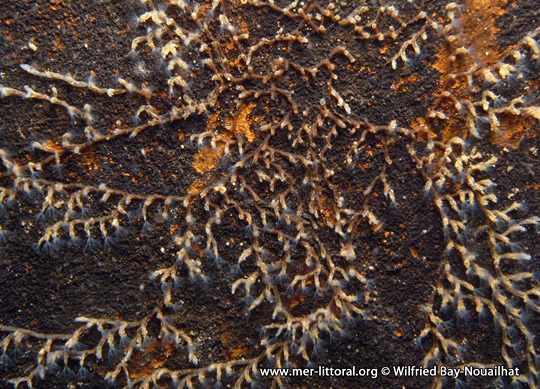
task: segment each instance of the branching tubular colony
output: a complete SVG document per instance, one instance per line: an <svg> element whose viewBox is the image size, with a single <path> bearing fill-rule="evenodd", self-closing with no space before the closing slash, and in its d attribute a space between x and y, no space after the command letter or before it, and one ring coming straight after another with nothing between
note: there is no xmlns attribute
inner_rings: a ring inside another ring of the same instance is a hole
<svg viewBox="0 0 540 389"><path fill-rule="evenodd" d="M425 351L423 366L459 366L470 363L465 343L454 338L454 327L474 315L498 329L503 342L499 353L507 367L526 366L526 372L513 380L533 386L538 385L538 348L528 321L540 313L538 275L529 270L530 256L518 241L520 235L539 226L539 218L527 215L521 202L501 208L493 189L497 182L486 174L497 166L497 157L484 154L475 144L479 139L501 136L505 116L540 121L540 106L514 86L529 81L528 69L539 64L538 29L526 34L501 60L489 66L481 65L460 33L463 8L451 2L437 19L416 6L402 9L380 2L362 1L346 12L335 4L243 0L238 7L223 1L203 2L169 1L167 7L143 0L146 10L131 21L141 35L132 40L129 56L135 63L134 76L117 76L118 87L99 87L93 77L83 82L72 76L21 63L28 75L112 99L137 98L144 102L130 113L133 126L110 120L105 128L96 126L100 119L92 105L74 106L52 86L49 92L0 86L1 98L47 102L65 112L75 128L57 137L34 139L29 156L11 155L7 146L0 154L3 167L0 204L7 209L22 193L42 200L33 217L41 237L33 244L37 253L48 256L62 249L103 250L123 241L134 226L143 235L163 224L179 226L172 237L177 253L167 266L148 271L162 291L162 300L149 315L132 322L79 316L72 334L46 334L2 324L1 363L9 367L20 344L29 338L38 343L34 366L23 376L6 379L15 386L32 386L51 373L76 381L88 380L96 363L108 357L109 368L102 379L129 387L218 385L232 375L235 388L254 381L261 366L289 367L293 363L308 364L335 334L346 334L358 320L369 320L374 284L360 262L358 245L362 231L382 231L384 223L379 204L392 209L401 207L392 173L397 162L392 151L402 146L423 179L424 199L432 202L439 215L446 249L435 290L424 307L425 324L416 341ZM199 153L214 153L224 163L218 179L181 194L140 193L103 184L89 184L61 174L42 173L107 142L120 141L151 130L167 131L168 126L186 119L206 117L209 123L214 114L219 124L186 130L185 145ZM209 270L232 267L231 295L244 301L247 315L265 306L257 353L197 366L200 351L193 335L182 330L182 304L175 295L185 282L211 281ZM389 51L384 65L398 72L421 58L423 46L437 41L445 47L447 69L431 104L414 126L398 116L385 121L370 118L343 84L343 77L359 77L370 64L360 53L356 43L365 41ZM131 361L135 354L145 354L158 341L186 350L188 358L183 369L158 368L135 374ZM270 12L291 23L256 39L238 12L244 10ZM224 255L224 238L219 231L224 224L235 225L240 249L236 258ZM376 173L368 177L358 162L362 154L378 154ZM363 180L351 191L337 181L347 168ZM337 28L346 32L346 41L332 40L325 49L315 45ZM244 121L255 105L263 118L246 126ZM307 311L300 313L293 306L310 295ZM157 72L167 79L162 86L147 83ZM1 230L0 243L9 244L10 231ZM316 50L317 57L301 58L305 48ZM442 133L450 124L459 129L450 137ZM272 385L285 386L281 377L275 377ZM436 388L444 384L443 379L433 378ZM166 109L159 101L167 94Z"/></svg>

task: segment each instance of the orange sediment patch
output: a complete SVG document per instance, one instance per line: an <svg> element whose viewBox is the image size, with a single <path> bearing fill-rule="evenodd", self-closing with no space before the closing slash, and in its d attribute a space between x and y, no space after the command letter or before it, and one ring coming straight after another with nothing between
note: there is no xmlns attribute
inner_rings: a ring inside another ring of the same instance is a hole
<svg viewBox="0 0 540 389"><path fill-rule="evenodd" d="M190 194L198 191L204 188L204 182L199 180L195 181L191 184L191 185L187 190L187 192Z"/></svg>
<svg viewBox="0 0 540 389"><path fill-rule="evenodd" d="M199 152L194 154L194 159L193 166L198 173L203 174L207 171L212 170L215 166L219 157L221 156L223 149L223 145L213 149L208 145Z"/></svg>
<svg viewBox="0 0 540 389"><path fill-rule="evenodd" d="M495 26L496 19L506 12L502 7L507 2L504 0L466 0L464 3L463 13L460 21L464 35L467 41L467 46L473 49L472 55L475 60L479 61L482 66L489 66L498 62L501 58L502 53L496 45L496 34L500 31Z"/></svg>
<svg viewBox="0 0 540 389"><path fill-rule="evenodd" d="M518 147L518 144L522 137L527 135L529 129L533 128L534 120L530 118L524 118L521 116L517 116L509 114L499 116L500 127L497 133L492 133L490 138L491 142L500 146L506 146L514 149Z"/></svg>
<svg viewBox="0 0 540 389"><path fill-rule="evenodd" d="M233 349L230 354L229 352L229 356L231 359L235 359L247 353L248 349L248 347L246 346L239 346L234 348Z"/></svg>
<svg viewBox="0 0 540 389"><path fill-rule="evenodd" d="M391 86L392 89L397 92L399 90L407 91L410 85L416 81L418 80L417 75L413 74L411 74L411 75L405 78L401 78L395 83Z"/></svg>
<svg viewBox="0 0 540 389"><path fill-rule="evenodd" d="M452 53L445 44L436 55L436 60L430 65L441 74L438 93L442 92L443 88L451 92L453 96L459 100L464 99L470 99L469 85L464 78L460 78L446 85L449 73L457 73L469 69L473 62L483 68L493 68L512 47L501 48L496 43L499 30L496 26L497 19L505 13L506 0L464 0L460 12L456 10L456 15L459 32L458 36L464 48L468 50L469 54L453 62L449 61ZM501 146L517 147L518 141L526 134L533 124L532 120L510 115L499 116L500 126L497 133L493 132L490 136L490 141ZM437 110L445 112L449 118L439 121L437 135L442 142L446 142L456 136L463 138L468 134L465 122L456 115L447 113L455 111L453 107L447 110L438 105ZM423 124L425 120L416 119L419 124ZM410 126L414 128L419 125L414 123Z"/></svg>
<svg viewBox="0 0 540 389"><path fill-rule="evenodd" d="M86 171L91 173L92 172L99 170L99 167L93 152L91 151L82 156L81 159L81 164L86 167Z"/></svg>
<svg viewBox="0 0 540 389"><path fill-rule="evenodd" d="M223 347L227 349L226 352L228 359L235 359L247 353L248 351L248 346L232 346L238 340L236 336L231 332L223 332L220 336Z"/></svg>
<svg viewBox="0 0 540 389"><path fill-rule="evenodd" d="M255 103L251 103L249 104L243 105L241 109L237 112L236 121L229 117L225 118L225 125L230 128L233 133L243 135L250 143L255 139L255 135L251 129L251 124L253 120L250 116L252 110L255 106Z"/></svg>
<svg viewBox="0 0 540 389"><path fill-rule="evenodd" d="M458 38L462 40L464 47L470 50L470 54L473 60L478 62L480 66L487 67L500 61L502 53L496 45L496 34L500 31L495 26L496 19L506 12L501 7L506 2L503 0L466 0L463 7L461 16L457 15L460 33ZM443 45L440 50L436 55L436 61L432 66L444 76L448 72L450 52L447 46Z"/></svg>
<svg viewBox="0 0 540 389"><path fill-rule="evenodd" d="M330 201L328 197L326 195L322 194L320 197L320 204L322 205L322 209L326 217L332 224L336 223L336 221L334 215L334 205L333 201ZM324 221L322 219L319 224L324 225Z"/></svg>
<svg viewBox="0 0 540 389"><path fill-rule="evenodd" d="M215 149L213 149L209 146L194 154L194 159L193 166L198 173L203 174L207 171L211 170L215 167L217 160L221 155L222 151L222 147L218 147ZM209 116L208 121L206 127L206 131L215 131L217 125L217 121L220 111L217 111ZM191 192L188 188L189 193L199 189L192 189Z"/></svg>
<svg viewBox="0 0 540 389"><path fill-rule="evenodd" d="M447 71L448 73L449 66L450 60L449 62L450 52L446 46L443 46L435 56L436 60L431 66L437 70L442 76L446 76Z"/></svg>
<svg viewBox="0 0 540 389"><path fill-rule="evenodd" d="M251 110L255 107L255 103L251 103L242 106L236 113L236 118L229 117L225 117L223 123L227 130L219 135L225 138L232 138L234 134L242 135L248 142L252 142L255 138L255 134L251 129L251 124L255 118L251 116ZM224 151L224 145L221 144L214 148L210 146L205 147L199 152L194 154L194 159L193 166L198 173L202 174L213 169ZM206 127L206 131L216 131L218 124L218 116L221 112L217 111L209 116L208 122Z"/></svg>

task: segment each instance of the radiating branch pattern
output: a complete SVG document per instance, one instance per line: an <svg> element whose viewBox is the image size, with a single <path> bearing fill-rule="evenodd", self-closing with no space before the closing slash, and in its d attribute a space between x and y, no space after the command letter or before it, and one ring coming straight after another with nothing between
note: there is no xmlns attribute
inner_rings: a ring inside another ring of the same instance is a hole
<svg viewBox="0 0 540 389"><path fill-rule="evenodd" d="M194 2L171 0L164 5L145 0L130 22L135 35L126 54L134 64L131 74L117 74L115 84L108 85L95 74L84 79L43 64L21 63L19 72L35 83L0 85L2 101L45 105L69 125L42 124L43 133L29 133L25 150L1 145L0 208L2 212L0 241L6 250L20 244L20 236L38 237L31 244L36 262L68 252L120 255L122 247L146 236L166 235L171 243L156 266L144 269L161 295L153 308L134 319L77 315L72 332L58 333L23 328L2 317L0 361L7 371L3 378L15 387L36 387L38 382L54 375L70 382L104 381L122 387L243 387L259 380L275 388L292 384L284 378L263 379L257 371L263 367L309 366L335 339L355 333L359 322L375 327L384 319L377 315L380 285L366 246L380 237L398 242L402 237L390 235L389 215L405 209L408 193L421 199L438 217L423 233L433 235L440 254L428 260L437 264L433 283L418 311L424 327L412 336L423 357L413 362L426 366L502 365L521 368L518 377L491 377L481 384L538 386L540 363L536 321L540 314L539 271L525 243L540 227L540 217L529 213L525 204L497 191L501 146L519 147L515 134L527 140L538 128L540 113L537 94L540 28L533 28L494 58L480 54L469 29L474 8L465 4L376 1L339 2L254 0ZM209 360L201 341L204 336L189 329L185 320L199 310L184 298L191 285L198 285L209 294L216 279L226 284L227 297L241 303L246 322L259 324L258 338L235 351ZM114 152L99 160L98 151L124 146L133 160L148 164L167 148L173 148L172 165L182 167L159 185L114 160ZM487 331L497 331L496 357L478 358L469 342L465 324L476 320ZM432 386L476 384L467 377L433 377ZM153 142L165 133L176 137L174 144ZM12 221L17 207L26 210L21 223ZM27 360L25 369L17 368L20 358ZM138 149L137 138L149 143ZM165 358L171 364L148 362Z"/></svg>

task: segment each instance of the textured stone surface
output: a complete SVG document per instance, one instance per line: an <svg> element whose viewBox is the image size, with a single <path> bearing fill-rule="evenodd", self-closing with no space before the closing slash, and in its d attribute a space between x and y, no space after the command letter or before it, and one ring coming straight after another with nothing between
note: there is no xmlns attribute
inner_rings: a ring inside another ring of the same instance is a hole
<svg viewBox="0 0 540 389"><path fill-rule="evenodd" d="M538 135L539 10L535 1L393 2L171 2L165 7L152 2L15 1L0 5L0 86L0 206L0 280L1 386L103 388L104 382L121 387L250 387L471 387L538 386L539 317L538 254ZM380 376L384 366L491 366L520 367L519 377L457 378ZM378 368L378 377L260 377L264 367Z"/></svg>

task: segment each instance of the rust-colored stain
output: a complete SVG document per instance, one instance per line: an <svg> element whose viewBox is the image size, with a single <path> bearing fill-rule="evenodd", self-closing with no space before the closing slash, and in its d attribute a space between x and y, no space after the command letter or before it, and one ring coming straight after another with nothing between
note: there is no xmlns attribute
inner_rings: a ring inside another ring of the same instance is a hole
<svg viewBox="0 0 540 389"><path fill-rule="evenodd" d="M211 170L215 167L217 160L221 155L223 146L220 146L214 149L213 150L211 146L207 146L203 148L202 147L201 151L194 154L194 159L193 166L198 173L203 174L207 171ZM216 127L217 119L221 111L217 111L209 116L208 121L206 127L206 131L215 131ZM194 190L190 191L188 188L188 193L192 193Z"/></svg>
<svg viewBox="0 0 540 389"><path fill-rule="evenodd" d="M227 332L224 332L220 334L221 341L224 346L230 343L231 342L233 337L232 337L231 333Z"/></svg>
<svg viewBox="0 0 540 389"><path fill-rule="evenodd" d="M243 136L248 142L252 142L255 138L255 134L251 129L252 122L258 118L250 116L252 110L255 106L255 103L241 105L234 118L229 116L225 117L223 123L227 131L220 134L224 138L230 139L237 135ZM219 158L222 156L225 146L223 142L214 148L210 145L204 147L198 152L194 154L194 159L193 166L196 171L201 174L214 169ZM220 110L208 116L209 117L205 131L216 131L219 124L217 120Z"/></svg>
<svg viewBox="0 0 540 389"><path fill-rule="evenodd" d="M483 68L492 68L501 61L503 55L511 50L512 46L507 47L503 51L496 43L499 30L496 26L498 18L505 13L504 7L506 0L466 0L463 5L454 10L454 21L460 32L455 38L458 42L455 47L463 47L466 52L462 55L454 53L456 59L451 62L452 53L447 45L442 46L436 56L436 60L430 65L441 74L437 93L441 93L443 90L450 91L457 100L470 99L470 94L479 91L473 86L469 85L465 78L456 78L449 82L449 75L468 70L474 64ZM516 148L519 141L531 127L534 121L507 114L509 115L499 115L500 126L496 130L492 129L489 139L494 144ZM445 143L455 137L466 138L468 129L457 113L444 119L433 119L438 125L439 131L436 135ZM435 109L447 112L455 111L455 108L449 106L450 102L444 100ZM415 123L411 123L412 128L426 124L426 120L417 118ZM431 131L431 126L427 125L426 129Z"/></svg>
<svg viewBox="0 0 540 389"><path fill-rule="evenodd" d="M217 148L213 148L210 146L206 146L201 149L201 151L194 154L194 159L193 166L198 173L203 174L207 171L212 170L215 166L219 157L221 156L223 150L223 146L218 146Z"/></svg>
<svg viewBox="0 0 540 389"><path fill-rule="evenodd" d="M492 132L490 140L494 143L500 146L505 146L516 149L520 140L521 140L534 125L534 120L530 118L526 118L509 114L504 115L499 115L498 119L500 123L499 128L496 132Z"/></svg>
<svg viewBox="0 0 540 389"><path fill-rule="evenodd" d="M93 152L89 152L82 155L81 156L81 164L86 167L86 171L90 172L89 173L100 170Z"/></svg>
<svg viewBox="0 0 540 389"><path fill-rule="evenodd" d="M305 301L305 297L303 294L299 294L293 297L289 302L289 307L292 308Z"/></svg>
<svg viewBox="0 0 540 389"><path fill-rule="evenodd" d="M334 212L333 205L334 207L334 202L329 200L328 196L327 196L323 194L320 197L320 202L323 211L326 216L327 220L328 220L332 223L333 223L337 222L334 216ZM324 223L321 219L320 224L324 226Z"/></svg>
<svg viewBox="0 0 540 389"><path fill-rule="evenodd" d="M255 138L255 134L251 129L251 125L254 118L250 118L251 110L257 105L254 103L250 103L242 106L236 115L236 119L229 117L225 118L225 123L226 127L230 129L233 133L242 135L249 141L247 142L252 142Z"/></svg>
<svg viewBox="0 0 540 389"><path fill-rule="evenodd" d="M444 46L443 46L435 56L436 58L435 62L431 65L434 68L444 77L448 71L450 62L449 60L450 54L448 47Z"/></svg>
<svg viewBox="0 0 540 389"><path fill-rule="evenodd" d="M418 79L416 75L415 74L411 74L411 75L405 78L401 78L395 83L391 86L393 90L397 92L397 91L401 90L402 91L407 91L410 85L414 83Z"/></svg>
<svg viewBox="0 0 540 389"><path fill-rule="evenodd" d="M459 21L462 26L462 31L468 47L472 48L471 53L474 60L480 62L481 66L485 67L490 66L500 61L502 53L496 45L496 34L500 31L495 26L497 18L505 13L505 9L501 8L506 2L505 0L466 0L462 9L462 16Z"/></svg>
<svg viewBox="0 0 540 389"><path fill-rule="evenodd" d="M196 181L195 180L187 190L187 193L191 194L203 189L205 185L205 184L203 181L199 180Z"/></svg>
<svg viewBox="0 0 540 389"><path fill-rule="evenodd" d="M248 349L248 347L246 346L236 346L238 347L234 347L230 353L227 355L232 359L233 359L237 358L246 353L247 353Z"/></svg>
<svg viewBox="0 0 540 389"><path fill-rule="evenodd" d="M236 336L231 332L225 331L220 336L223 347L226 349L227 359L235 359L243 355L248 351L248 347L243 345L241 346L232 346L237 340Z"/></svg>

